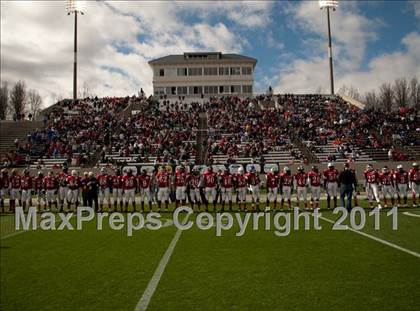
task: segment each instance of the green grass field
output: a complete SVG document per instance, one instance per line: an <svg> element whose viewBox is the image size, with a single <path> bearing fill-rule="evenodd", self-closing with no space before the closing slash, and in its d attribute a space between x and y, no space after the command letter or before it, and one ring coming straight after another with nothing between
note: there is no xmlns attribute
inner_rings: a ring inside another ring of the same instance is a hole
<svg viewBox="0 0 420 311"><path fill-rule="evenodd" d="M370 236L350 231L331 231L332 224L325 220L320 221L323 230L292 230L288 236L279 237L274 234L274 227L270 230L248 228L243 237L236 237L237 225L217 238L214 227L204 232L196 227L180 232L173 224L154 231L143 229L128 237L125 230L115 231L104 225L103 231L97 231L94 222L85 224L82 231L45 231L11 232L14 219L11 215L1 215L1 310L135 310L141 298L145 299L138 309L159 310L420 310L420 217L420 208L411 208L398 211L398 230L392 230L391 219L383 210L380 217L380 230L374 230L372 217L367 217L367 225L362 231ZM175 247L156 283L156 273L161 267L162 261L171 245ZM322 214L325 219L335 220L338 216L324 210ZM394 247L373 239L368 236L378 238ZM151 282L155 290L150 292ZM164 217L172 218L168 212ZM196 214L189 217L194 220Z"/></svg>

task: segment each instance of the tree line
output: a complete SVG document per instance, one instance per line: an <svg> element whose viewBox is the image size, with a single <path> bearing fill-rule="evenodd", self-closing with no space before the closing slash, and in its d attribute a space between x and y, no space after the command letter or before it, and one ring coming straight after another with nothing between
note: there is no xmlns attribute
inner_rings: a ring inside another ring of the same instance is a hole
<svg viewBox="0 0 420 311"><path fill-rule="evenodd" d="M0 89L0 120L5 120L9 116L13 116L13 118L20 118L23 116L30 116L35 119L41 110L42 106L42 98L36 90L32 89L28 89L24 81L19 81L14 84L10 87L8 82L2 82Z"/></svg>
<svg viewBox="0 0 420 311"><path fill-rule="evenodd" d="M396 79L393 83L384 83L376 90L367 91L363 96L354 86L348 87L345 85L340 88L339 93L353 98L365 104L368 109L388 111L394 110L399 108L408 107L420 108L420 84L415 76L409 81L405 78Z"/></svg>

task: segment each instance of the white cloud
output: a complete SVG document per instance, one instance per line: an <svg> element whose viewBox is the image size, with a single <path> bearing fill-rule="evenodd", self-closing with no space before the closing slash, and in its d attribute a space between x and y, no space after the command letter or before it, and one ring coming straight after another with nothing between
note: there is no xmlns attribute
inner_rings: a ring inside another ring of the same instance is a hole
<svg viewBox="0 0 420 311"><path fill-rule="evenodd" d="M211 21L208 14L221 14L238 24L244 22L235 15L239 11L246 12L249 25L258 26L268 21L268 6L255 1L245 5L241 2L229 2L207 3L134 1L127 2L111 1L107 2L87 1L85 16L79 16L78 57L78 82L80 90L86 81L91 91L99 96L121 96L134 94L142 87L149 95L152 90L152 73L147 62L151 59L169 54L200 50L239 52L247 45L246 39L235 33L219 20ZM2 79L12 82L23 79L30 88L38 89L46 105L52 104L52 99L60 95L71 98L72 90L73 58L73 16L67 16L64 1L1 1L1 57ZM183 17L187 15L206 11L206 7L211 7L205 18L188 24Z"/></svg>
<svg viewBox="0 0 420 311"><path fill-rule="evenodd" d="M357 10L357 2L343 2L335 12L331 12L333 39L334 72L335 76L335 90L337 91L342 85L353 86L359 89L362 93L379 87L380 83L392 81L397 78L404 77L410 78L417 75L420 71L420 38L419 33L415 32L406 35L401 42L404 49L375 57L368 61L367 66L363 67L367 47L370 42L378 38L377 30L385 24L381 20L370 20ZM329 68L327 56L327 29L325 13L320 12L316 2L303 2L296 5L286 7L286 11L292 15L293 27L295 31L300 31L306 39L302 41L306 51L305 57L281 63L276 79L276 91L304 93L313 92L320 87L325 92L329 92Z"/></svg>

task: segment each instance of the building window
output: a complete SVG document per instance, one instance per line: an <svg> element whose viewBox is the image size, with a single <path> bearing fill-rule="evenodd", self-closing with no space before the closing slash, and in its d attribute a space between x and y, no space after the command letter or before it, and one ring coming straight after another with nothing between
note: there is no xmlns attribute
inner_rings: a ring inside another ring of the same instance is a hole
<svg viewBox="0 0 420 311"><path fill-rule="evenodd" d="M204 67L204 75L206 76L217 75L218 70L217 69L219 68L215 67Z"/></svg>
<svg viewBox="0 0 420 311"><path fill-rule="evenodd" d="M229 67L219 67L219 75L229 75Z"/></svg>
<svg viewBox="0 0 420 311"><path fill-rule="evenodd" d="M164 95L165 93L165 88L163 87L156 87L154 90L155 95Z"/></svg>
<svg viewBox="0 0 420 311"><path fill-rule="evenodd" d="M203 92L202 86L190 86L189 89L189 94L200 94L200 96Z"/></svg>
<svg viewBox="0 0 420 311"><path fill-rule="evenodd" d="M219 86L219 94L226 94L230 93L230 86L226 86L226 85L224 86Z"/></svg>
<svg viewBox="0 0 420 311"><path fill-rule="evenodd" d="M242 67L242 75L251 75L252 73L252 67Z"/></svg>
<svg viewBox="0 0 420 311"><path fill-rule="evenodd" d="M243 85L242 88L242 93L251 94L252 94L252 85Z"/></svg>
<svg viewBox="0 0 420 311"><path fill-rule="evenodd" d="M202 74L202 68L200 67L191 67L193 68L188 68L188 75L191 76L201 76Z"/></svg>
<svg viewBox="0 0 420 311"><path fill-rule="evenodd" d="M218 94L218 86L204 86L204 94Z"/></svg>
<svg viewBox="0 0 420 311"><path fill-rule="evenodd" d="M164 69L162 68L160 69L159 70L159 76L162 76L160 77L164 76Z"/></svg>
<svg viewBox="0 0 420 311"><path fill-rule="evenodd" d="M185 86L181 86L183 87L177 87L177 94L179 95L183 95L187 94L187 89L189 89Z"/></svg>
<svg viewBox="0 0 420 311"><path fill-rule="evenodd" d="M241 68L239 67L231 67L230 70L230 74L233 75L240 75L241 73Z"/></svg>
<svg viewBox="0 0 420 311"><path fill-rule="evenodd" d="M177 68L177 75L180 76L187 76L187 68Z"/></svg>
<svg viewBox="0 0 420 311"><path fill-rule="evenodd" d="M232 85L231 88L231 93L241 93L241 86L239 85Z"/></svg>

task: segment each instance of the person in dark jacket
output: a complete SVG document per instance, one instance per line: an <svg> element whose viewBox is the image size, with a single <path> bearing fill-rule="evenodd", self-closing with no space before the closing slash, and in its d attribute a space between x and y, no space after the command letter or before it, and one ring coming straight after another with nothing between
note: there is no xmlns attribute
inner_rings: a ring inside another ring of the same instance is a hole
<svg viewBox="0 0 420 311"><path fill-rule="evenodd" d="M83 206L86 207L88 206L88 194L89 190L87 185L89 181L89 179L88 172L84 172L83 177L81 180L81 192L82 196Z"/></svg>
<svg viewBox="0 0 420 311"><path fill-rule="evenodd" d="M350 166L347 162L344 166L344 170L339 174L338 181L338 186L340 187L340 191L341 203L342 207L346 207L349 212L352 208L352 199L353 191L356 191L357 187L357 181L355 173L353 170L351 170ZM345 198L347 195L347 206L345 203Z"/></svg>
<svg viewBox="0 0 420 311"><path fill-rule="evenodd" d="M99 211L98 202L98 196L99 184L93 173L94 172L89 172L88 176L87 185L88 192L87 193L87 198L88 206L93 207L91 208L95 207L94 208L97 213Z"/></svg>

